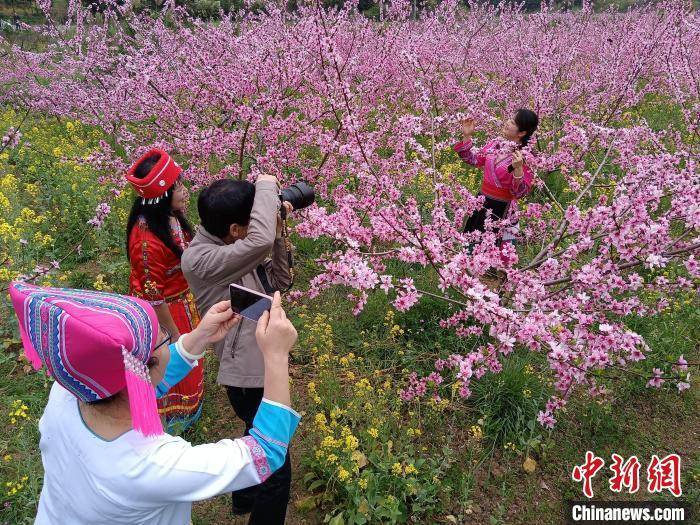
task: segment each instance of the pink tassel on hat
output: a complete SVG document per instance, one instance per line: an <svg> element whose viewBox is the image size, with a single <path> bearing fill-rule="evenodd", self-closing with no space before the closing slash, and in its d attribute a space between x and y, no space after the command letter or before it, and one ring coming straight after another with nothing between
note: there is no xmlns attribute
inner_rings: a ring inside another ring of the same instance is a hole
<svg viewBox="0 0 700 525"><path fill-rule="evenodd" d="M28 323L31 316L27 315L27 304L25 304L25 298L22 292L17 289L18 282L14 282L10 284L9 291L16 312L17 312L20 335L24 350L24 354L35 370L39 370L42 366L42 361L28 334L28 327L24 323Z"/></svg>
<svg viewBox="0 0 700 525"><path fill-rule="evenodd" d="M125 378L128 394L133 428L145 436L160 435L164 433L157 406L155 390L150 380L150 376L147 366L129 352L126 348L122 347L122 353L125 370Z"/></svg>
<svg viewBox="0 0 700 525"><path fill-rule="evenodd" d="M24 328L20 322L20 334L21 340L23 344L24 352L25 356L31 364L35 370L39 370L42 366L42 362L38 354Z"/></svg>

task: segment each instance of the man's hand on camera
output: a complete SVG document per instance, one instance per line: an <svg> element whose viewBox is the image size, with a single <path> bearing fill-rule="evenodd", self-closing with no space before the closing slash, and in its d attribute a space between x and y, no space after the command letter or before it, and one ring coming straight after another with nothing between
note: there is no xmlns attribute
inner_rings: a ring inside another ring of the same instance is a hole
<svg viewBox="0 0 700 525"><path fill-rule="evenodd" d="M266 361L287 361L289 353L297 338L297 334L296 330L292 324L287 318L285 313L281 306L281 297L279 292L275 292L272 304L270 311L264 312L258 322L256 332L256 339L259 346Z"/></svg>
<svg viewBox="0 0 700 525"><path fill-rule="evenodd" d="M278 184L278 181L276 177L272 175L266 174L261 174L257 177L257 181L271 181L275 183L276 184Z"/></svg>
<svg viewBox="0 0 700 525"><path fill-rule="evenodd" d="M283 215L286 216L294 209L292 204L285 200L282 204L284 208L284 212L280 213L277 218L276 235L277 239L281 238L282 233L283 221L284 223Z"/></svg>

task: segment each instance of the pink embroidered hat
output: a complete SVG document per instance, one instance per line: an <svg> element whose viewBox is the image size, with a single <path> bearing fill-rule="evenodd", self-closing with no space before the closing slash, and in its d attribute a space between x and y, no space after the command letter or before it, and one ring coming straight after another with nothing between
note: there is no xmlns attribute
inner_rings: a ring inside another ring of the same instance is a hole
<svg viewBox="0 0 700 525"><path fill-rule="evenodd" d="M163 434L163 430L157 410L155 391L146 365L157 343L159 326L155 312L147 302L136 298L94 291L42 287L14 281L9 290L14 309L18 318L20 333L26 356L37 371L44 364L48 374L80 400L90 402L109 397L127 388L134 429L145 435Z"/></svg>

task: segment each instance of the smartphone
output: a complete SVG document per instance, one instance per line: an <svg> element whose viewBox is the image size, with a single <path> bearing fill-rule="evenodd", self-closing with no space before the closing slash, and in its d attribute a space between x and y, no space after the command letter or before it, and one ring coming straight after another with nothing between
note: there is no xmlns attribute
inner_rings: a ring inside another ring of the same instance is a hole
<svg viewBox="0 0 700 525"><path fill-rule="evenodd" d="M258 321L264 311L269 310L272 305L272 297L248 288L235 284L230 284L230 293L231 305L233 312L253 321Z"/></svg>

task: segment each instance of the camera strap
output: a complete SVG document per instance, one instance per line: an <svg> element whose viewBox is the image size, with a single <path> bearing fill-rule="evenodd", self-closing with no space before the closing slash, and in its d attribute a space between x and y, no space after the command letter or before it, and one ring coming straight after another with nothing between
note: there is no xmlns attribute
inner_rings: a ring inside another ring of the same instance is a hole
<svg viewBox="0 0 700 525"><path fill-rule="evenodd" d="M282 219L282 237L284 242L291 281L290 282L290 286L283 290L280 290L271 284L268 278L265 265L261 264L258 265L255 270L266 294L271 295L276 291L285 292L292 288L294 281L294 274L292 248L289 238L289 232L287 220L286 208L282 205L280 212Z"/></svg>
<svg viewBox="0 0 700 525"><path fill-rule="evenodd" d="M285 249L287 254L287 258L290 276L291 279L289 287L285 290L285 292L291 289L294 283L295 276L291 242L289 239L289 232L287 220L287 216L286 209L282 205L282 238L284 239Z"/></svg>
<svg viewBox="0 0 700 525"><path fill-rule="evenodd" d="M267 273L263 264L259 264L256 268L256 273L261 283L266 294L270 295L274 294L274 292L278 291L277 288L271 285L267 276Z"/></svg>

